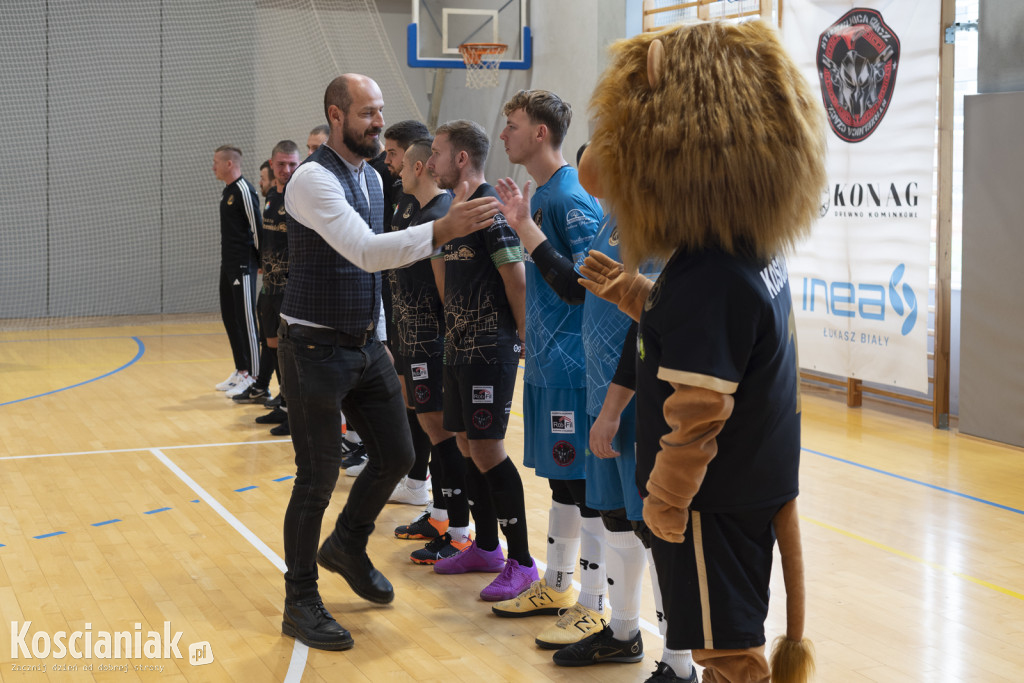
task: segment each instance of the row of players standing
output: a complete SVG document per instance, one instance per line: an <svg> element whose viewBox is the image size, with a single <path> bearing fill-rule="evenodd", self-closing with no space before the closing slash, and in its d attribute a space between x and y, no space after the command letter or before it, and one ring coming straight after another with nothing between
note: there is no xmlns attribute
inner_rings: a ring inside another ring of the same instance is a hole
<svg viewBox="0 0 1024 683"><path fill-rule="evenodd" d="M429 515L395 531L401 537L431 539L412 559L432 563L436 572L494 571L500 575L480 594L500 617L560 614L558 621L538 634L537 644L557 650L555 662L567 665L643 660L639 627L640 584L646 560L640 499L634 479L632 396L627 362L618 367L628 319L613 306L583 292L574 269L591 247L617 257L617 239L612 221L601 222L601 206L580 187L575 170L565 162L560 148L571 118L571 108L551 92L519 92L506 106L507 125L501 137L511 162L523 164L539 188L529 202L509 180L498 183L508 207L487 229L444 243L440 255L392 272L395 364L404 380L404 402L415 408L432 445L431 469L439 495ZM290 359L294 348L317 349L318 359L329 348L367 351L376 317L371 313L367 328L345 331L341 317L325 325L331 314L313 307L290 286L283 311L282 359L285 398L311 396L321 409L325 394L336 398L375 455L357 480L331 537L315 555L316 539L302 529L317 529L338 474L328 430L317 419L316 438L310 439L311 414L292 415L292 429L307 432L294 440L299 472L285 521L287 590L283 630L315 648L347 649L352 638L326 611L317 591L314 555L322 566L341 574L362 598L390 603L394 589L365 556L366 538L393 485L410 469L397 454L411 452L406 435L380 434L388 419L372 414L359 387L324 386L309 373L307 358ZM366 233L354 241L332 230L320 199L340 182L348 204L373 231L379 179L360 162L373 153L369 141L383 128L373 104L380 94L371 80L347 75L328 87L326 111L334 139L308 161L335 176L334 187L325 188L325 174L310 169L311 182L285 195L294 279L298 260L311 287L326 257L336 275L357 266L367 294L380 292L377 271L423 251L407 239L389 256ZM391 231L414 232L445 216L452 200L444 190L463 186L473 200L499 194L482 176L490 141L479 124L460 120L441 127L433 140L400 140L388 151L389 166L400 174L403 190L390 225ZM551 482L547 569L541 578L528 548L522 481L503 444L524 328L526 353L524 462ZM677 672L693 671L687 653L666 651L664 658ZM572 579L579 549L582 592L574 598ZM605 585L612 586L612 619L604 622ZM498 544L499 519L509 547L506 561ZM524 269L518 235L522 236L533 265ZM331 94L342 87L348 98L331 107ZM476 539L469 537L469 500L476 525ZM295 259L296 242L305 242L306 257ZM390 394L385 373L375 394ZM353 193L352 179L366 188L361 198ZM287 298L304 303L290 316ZM318 237L295 239L308 231Z"/></svg>

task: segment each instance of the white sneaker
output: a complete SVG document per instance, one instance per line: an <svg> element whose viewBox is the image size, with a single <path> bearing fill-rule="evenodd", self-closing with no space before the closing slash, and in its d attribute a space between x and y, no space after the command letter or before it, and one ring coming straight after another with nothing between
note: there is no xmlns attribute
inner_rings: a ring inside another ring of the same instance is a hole
<svg viewBox="0 0 1024 683"><path fill-rule="evenodd" d="M240 395L248 388L254 384L256 380L248 374L243 374L238 382L234 387L227 390L225 394L228 398L233 398Z"/></svg>
<svg viewBox="0 0 1024 683"><path fill-rule="evenodd" d="M413 488L408 484L409 480L406 475L398 484L388 500L389 503L394 503L407 504L419 506L427 505L430 501L430 491L425 482L418 488Z"/></svg>
<svg viewBox="0 0 1024 683"><path fill-rule="evenodd" d="M361 464L354 465L349 467L344 470L346 475L350 477L357 477L363 470L368 462L368 458L364 455Z"/></svg>
<svg viewBox="0 0 1024 683"><path fill-rule="evenodd" d="M216 390L221 391L227 391L235 387L242 378L243 376L240 371L236 370L227 379L215 385Z"/></svg>

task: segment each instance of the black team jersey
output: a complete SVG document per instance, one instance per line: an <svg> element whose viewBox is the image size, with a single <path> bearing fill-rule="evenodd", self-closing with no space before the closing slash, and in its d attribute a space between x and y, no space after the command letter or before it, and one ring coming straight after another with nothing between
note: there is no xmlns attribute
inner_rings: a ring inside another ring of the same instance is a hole
<svg viewBox="0 0 1024 683"><path fill-rule="evenodd" d="M226 185L223 191L220 204L221 234L221 254L222 266L231 267L257 263L259 243L259 201L255 188L242 176L233 182Z"/></svg>
<svg viewBox="0 0 1024 683"><path fill-rule="evenodd" d="M722 394L734 390L735 408L717 438L718 450L690 507L705 512L733 513L779 505L797 496L800 447L800 408L795 330L786 263L780 256L767 265L711 249L692 255L677 253L666 265L649 296L641 316L637 344L637 481L643 493L663 436L670 431L663 414L664 401L674 392L669 382L720 389Z"/></svg>
<svg viewBox="0 0 1024 683"><path fill-rule="evenodd" d="M443 248L445 267L445 365L489 364L518 362L520 351L515 321L498 268L505 264L523 261L520 239L508 225L503 215L497 213L491 226L445 244ZM494 188L484 182L469 199L498 196Z"/></svg>
<svg viewBox="0 0 1024 683"><path fill-rule="evenodd" d="M440 356L443 352L444 310L437 288L430 259L424 259L405 267L390 271L393 319L395 326L395 337L392 341L392 349L406 358L417 359ZM447 214L452 198L448 193L441 193L430 200L425 207L420 208L417 200L412 195L402 194L397 204L389 231L396 231L442 218Z"/></svg>
<svg viewBox="0 0 1024 683"><path fill-rule="evenodd" d="M287 215L284 205L284 193L277 191L276 187L272 187L266 197L263 219L262 241L260 251L260 259L263 272L263 292L269 295L283 294L287 278L288 266Z"/></svg>

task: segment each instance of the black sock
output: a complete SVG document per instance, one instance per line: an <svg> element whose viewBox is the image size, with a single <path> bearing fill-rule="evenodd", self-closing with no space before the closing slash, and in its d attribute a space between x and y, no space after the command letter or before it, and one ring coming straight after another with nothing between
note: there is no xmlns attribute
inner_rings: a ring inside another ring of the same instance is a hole
<svg viewBox="0 0 1024 683"><path fill-rule="evenodd" d="M444 496L443 491L443 485L445 478L444 464L438 453L439 444L431 446L431 454L429 466L432 496L434 509L441 510L447 510L447 500Z"/></svg>
<svg viewBox="0 0 1024 683"><path fill-rule="evenodd" d="M529 550L525 512L524 491L521 479L517 469L511 459L506 457L500 464L487 471L484 475L490 488L496 514L508 545L508 557L515 560L525 568L534 565Z"/></svg>
<svg viewBox="0 0 1024 683"><path fill-rule="evenodd" d="M442 494L449 517L449 527L468 527L470 518L469 505L466 491L467 487L466 474L469 462L462 454L459 448L455 436L433 446L433 460L441 466L433 475L440 483Z"/></svg>
<svg viewBox="0 0 1024 683"><path fill-rule="evenodd" d="M476 527L476 544L483 550L492 551L499 546L498 531L498 524L494 506L486 478L472 461L466 461L466 487L469 504ZM458 526L450 521L450 526Z"/></svg>
<svg viewBox="0 0 1024 683"><path fill-rule="evenodd" d="M415 458L413 466L408 474L409 478L419 481L425 481L427 478L428 464L430 456L431 446L430 439L421 426L414 410L407 408L407 417L413 443Z"/></svg>

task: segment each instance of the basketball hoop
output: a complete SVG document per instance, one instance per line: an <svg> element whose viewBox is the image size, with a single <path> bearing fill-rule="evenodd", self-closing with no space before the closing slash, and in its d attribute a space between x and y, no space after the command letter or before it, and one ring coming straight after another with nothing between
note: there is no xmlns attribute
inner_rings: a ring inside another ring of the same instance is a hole
<svg viewBox="0 0 1024 683"><path fill-rule="evenodd" d="M496 87L498 83L498 65L508 46L504 44L494 43L466 43L459 45L458 49L464 60L466 71L466 87L474 89Z"/></svg>

